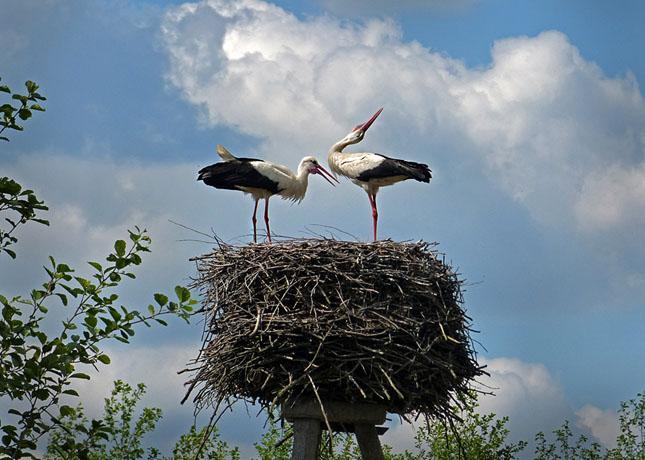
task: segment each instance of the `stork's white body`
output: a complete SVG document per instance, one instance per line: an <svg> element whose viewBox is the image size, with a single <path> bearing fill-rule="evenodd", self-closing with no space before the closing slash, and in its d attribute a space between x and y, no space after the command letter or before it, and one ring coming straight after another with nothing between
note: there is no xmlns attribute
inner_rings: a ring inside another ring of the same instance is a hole
<svg viewBox="0 0 645 460"><path fill-rule="evenodd" d="M216 151L223 161L200 169L198 178L208 185L221 189L238 190L252 195L255 202L254 211L252 219L254 232L254 242L257 242L256 216L259 199L265 199L265 212L264 216L268 239L271 243L268 212L268 204L271 196L278 195L282 198L298 202L302 201L307 191L309 174L320 174L331 183L324 173L333 178L317 161L314 157L309 156L302 159L295 174L287 167L259 159L243 158L237 158L219 144Z"/></svg>
<svg viewBox="0 0 645 460"><path fill-rule="evenodd" d="M393 175L385 177L377 177L367 178L363 180L358 178L367 171L373 170L381 166L387 158L381 155L367 152L363 153L344 153L341 151L329 151L328 161L331 171L337 174L348 178L354 183L362 188L369 194L375 195L378 191L380 187L392 185L398 182L408 179L410 177L403 175Z"/></svg>
<svg viewBox="0 0 645 460"><path fill-rule="evenodd" d="M284 199L300 202L303 200L307 190L308 184L309 171L302 160L295 175L288 167L263 160L257 160L249 161L250 166L267 179L277 184L278 192L274 193L269 190L262 188L241 185L237 186L238 189L253 196L255 200L262 199L267 199L276 194Z"/></svg>

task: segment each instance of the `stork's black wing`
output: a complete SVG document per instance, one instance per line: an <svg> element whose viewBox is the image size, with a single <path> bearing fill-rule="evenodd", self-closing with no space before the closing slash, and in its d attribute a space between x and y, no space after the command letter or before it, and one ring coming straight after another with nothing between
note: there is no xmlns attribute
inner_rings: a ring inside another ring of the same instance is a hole
<svg viewBox="0 0 645 460"><path fill-rule="evenodd" d="M385 160L373 168L364 171L356 178L360 181L366 182L372 179L387 178L397 176L404 176L408 178L423 182L429 182L432 176L431 171L427 165L415 162L387 157L378 153Z"/></svg>
<svg viewBox="0 0 645 460"><path fill-rule="evenodd" d="M242 187L251 187L266 190L273 194L279 193L278 183L266 177L253 167L250 161L263 161L261 160L241 158L234 161L221 162L203 168L199 171L197 180L202 180L205 184L221 189L238 190Z"/></svg>

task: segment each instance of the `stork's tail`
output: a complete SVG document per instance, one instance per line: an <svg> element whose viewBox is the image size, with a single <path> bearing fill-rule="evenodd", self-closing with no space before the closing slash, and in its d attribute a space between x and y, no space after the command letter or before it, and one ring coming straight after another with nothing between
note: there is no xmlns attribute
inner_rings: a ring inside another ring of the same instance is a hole
<svg viewBox="0 0 645 460"><path fill-rule="evenodd" d="M432 177L432 172L428 165L420 163L404 160L398 160L399 164L408 172L410 178L423 182L428 183Z"/></svg>
<svg viewBox="0 0 645 460"><path fill-rule="evenodd" d="M216 146L216 150L219 156L225 161L233 161L237 159L237 158L230 153L225 147L219 144Z"/></svg>
<svg viewBox="0 0 645 460"><path fill-rule="evenodd" d="M198 175L197 180L200 181L205 181L211 177L212 177L213 173L213 166L215 166L216 165L212 165L203 168L198 171Z"/></svg>

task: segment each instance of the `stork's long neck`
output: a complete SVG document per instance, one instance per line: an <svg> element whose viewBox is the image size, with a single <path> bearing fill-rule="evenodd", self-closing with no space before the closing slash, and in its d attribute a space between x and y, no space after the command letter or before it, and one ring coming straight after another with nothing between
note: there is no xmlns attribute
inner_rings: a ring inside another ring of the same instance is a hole
<svg viewBox="0 0 645 460"><path fill-rule="evenodd" d="M310 173L306 166L301 164L298 168L297 173L294 178L288 194L290 199L292 199L295 201L301 201L305 196L308 185L308 178Z"/></svg>
<svg viewBox="0 0 645 460"><path fill-rule="evenodd" d="M332 145L328 153L328 163L331 170L333 172L336 174L343 174L339 167L338 163L342 154L343 149L349 145L354 144L358 142L358 140L350 139L346 137Z"/></svg>
<svg viewBox="0 0 645 460"><path fill-rule="evenodd" d="M330 156L334 153L342 153L343 149L349 145L350 145L356 142L347 141L345 138L333 144L328 153Z"/></svg>

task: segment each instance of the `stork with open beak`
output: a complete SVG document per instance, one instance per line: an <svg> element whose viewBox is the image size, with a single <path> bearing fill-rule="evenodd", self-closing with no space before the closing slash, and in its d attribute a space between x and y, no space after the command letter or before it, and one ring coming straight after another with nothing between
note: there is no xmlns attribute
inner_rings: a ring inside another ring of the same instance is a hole
<svg viewBox="0 0 645 460"><path fill-rule="evenodd" d="M220 189L239 190L252 195L255 202L252 220L253 224L253 241L257 243L257 221L256 216L259 199L265 199L264 217L268 241L271 242L268 211L269 200L274 194L295 202L301 202L306 193L309 174L319 174L334 186L335 177L319 164L314 156L307 156L302 159L295 174L287 167L259 159L247 158L237 158L221 145L217 145L217 152L223 161L203 168L198 172L198 180L202 181L207 185Z"/></svg>
<svg viewBox="0 0 645 460"><path fill-rule="evenodd" d="M343 153L343 149L349 145L356 144L362 140L366 132L383 110L382 107L366 122L356 126L352 131L330 148L328 155L328 163L331 170L335 173L346 177L366 191L372 208L374 241L377 241L377 229L378 213L376 201L376 196L380 187L391 185L404 180L411 179L428 183L432 176L428 165L399 159L391 158L381 154L373 153Z"/></svg>

